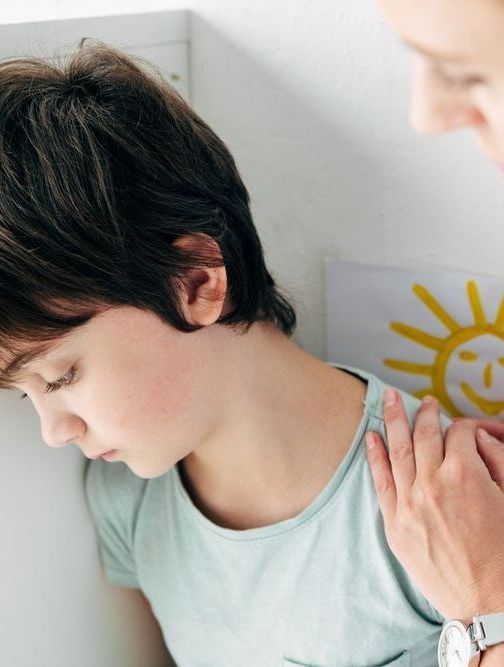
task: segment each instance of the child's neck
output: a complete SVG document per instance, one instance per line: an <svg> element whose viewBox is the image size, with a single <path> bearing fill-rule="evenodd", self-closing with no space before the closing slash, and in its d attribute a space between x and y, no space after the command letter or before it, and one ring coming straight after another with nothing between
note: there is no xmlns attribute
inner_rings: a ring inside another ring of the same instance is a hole
<svg viewBox="0 0 504 667"><path fill-rule="evenodd" d="M234 349L227 348L227 384L222 393L223 414L220 426L212 436L181 461L179 467L182 479L194 503L209 519L222 526L235 529L252 528L271 524L296 515L308 505L326 485L352 442L363 412L363 400L366 390L365 384L353 376L335 369L305 352L269 324L261 323L253 326L249 333L240 337Z"/></svg>

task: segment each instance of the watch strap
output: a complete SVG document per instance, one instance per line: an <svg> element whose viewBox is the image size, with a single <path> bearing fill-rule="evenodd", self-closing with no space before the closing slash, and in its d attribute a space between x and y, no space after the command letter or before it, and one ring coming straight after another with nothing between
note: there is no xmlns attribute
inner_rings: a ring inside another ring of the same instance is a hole
<svg viewBox="0 0 504 667"><path fill-rule="evenodd" d="M478 643L481 650L485 650L489 646L504 642L504 612L492 614L481 615L476 614L473 619L473 628L474 638Z"/></svg>

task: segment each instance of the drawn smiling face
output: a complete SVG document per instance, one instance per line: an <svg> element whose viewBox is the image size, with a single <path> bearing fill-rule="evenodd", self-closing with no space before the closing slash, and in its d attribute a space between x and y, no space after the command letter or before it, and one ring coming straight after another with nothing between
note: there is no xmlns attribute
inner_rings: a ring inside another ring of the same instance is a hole
<svg viewBox="0 0 504 667"><path fill-rule="evenodd" d="M395 321L389 325L392 331L434 352L433 363L421 363L399 359L385 358L382 363L390 369L427 377L430 385L413 393L419 398L431 393L438 398L442 408L452 416L495 417L504 413L504 297L502 297L494 322L486 317L476 281L469 281L466 286L468 298L474 321L466 326L455 319L424 286L417 284L412 285L412 291L447 330L447 336L438 335Z"/></svg>
<svg viewBox="0 0 504 667"><path fill-rule="evenodd" d="M504 335L499 332L483 332L469 329L460 332L459 337L467 340L453 341L455 345L449 345L450 349L440 354L441 369L438 377L444 386L439 388L446 401L453 404L452 412L466 415L475 414L475 410L484 417L495 417L504 412Z"/></svg>

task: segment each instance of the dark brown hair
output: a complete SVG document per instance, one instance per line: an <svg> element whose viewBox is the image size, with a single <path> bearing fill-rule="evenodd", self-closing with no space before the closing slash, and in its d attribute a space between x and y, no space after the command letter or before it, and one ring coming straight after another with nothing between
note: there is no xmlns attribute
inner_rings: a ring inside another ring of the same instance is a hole
<svg viewBox="0 0 504 667"><path fill-rule="evenodd" d="M175 328L188 333L199 328L185 321L177 297L185 271L192 266L226 266L230 308L218 322L245 331L257 320L269 320L290 336L297 322L293 308L277 288L266 267L262 247L251 216L248 193L227 147L164 79L156 66L97 40L82 39L75 52L52 62L37 58L18 58L0 62L0 347L4 363L0 387L9 386L22 361L27 362L50 341L60 339L107 308L130 306L153 311ZM215 253L193 252L171 245L178 237L196 233L217 242L223 257L216 262ZM24 350L30 353L12 364Z"/></svg>

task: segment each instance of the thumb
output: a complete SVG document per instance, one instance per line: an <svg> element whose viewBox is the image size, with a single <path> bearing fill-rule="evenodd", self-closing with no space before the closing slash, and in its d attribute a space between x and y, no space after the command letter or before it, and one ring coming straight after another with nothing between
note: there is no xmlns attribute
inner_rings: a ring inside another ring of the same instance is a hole
<svg viewBox="0 0 504 667"><path fill-rule="evenodd" d="M492 479L504 490L504 444L499 440L491 435L485 429L478 428L476 434L476 440L478 451L486 466Z"/></svg>

